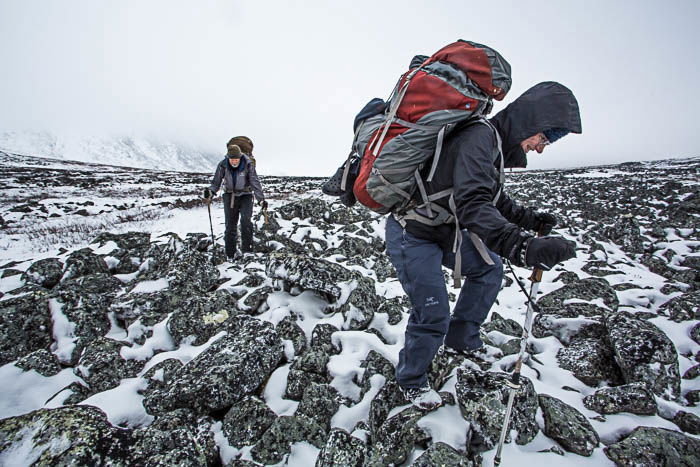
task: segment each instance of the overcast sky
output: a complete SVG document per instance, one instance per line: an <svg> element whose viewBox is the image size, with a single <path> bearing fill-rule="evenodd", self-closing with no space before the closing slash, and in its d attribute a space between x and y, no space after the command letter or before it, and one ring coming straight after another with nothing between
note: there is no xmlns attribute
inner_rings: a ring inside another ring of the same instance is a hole
<svg viewBox="0 0 700 467"><path fill-rule="evenodd" d="M74 135L131 135L173 140L224 154L226 140L241 133L252 137L260 174L330 175L347 154L351 142L353 116L371 97L386 97L414 54L430 54L461 37L496 48L513 66L513 88L495 112L537 82L554 79L570 87L579 100L584 134L568 136L538 156L530 156L530 168L566 167L674 157L700 156L697 117L700 106L700 35L697 24L700 13L700 1L595 0L579 1L372 1L179 1L70 1L0 0L0 130L45 130Z"/></svg>

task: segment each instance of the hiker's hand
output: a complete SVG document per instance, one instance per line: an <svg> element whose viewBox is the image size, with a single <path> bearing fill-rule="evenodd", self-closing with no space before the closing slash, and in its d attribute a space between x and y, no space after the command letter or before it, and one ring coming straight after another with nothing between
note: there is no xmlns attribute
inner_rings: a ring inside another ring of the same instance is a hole
<svg viewBox="0 0 700 467"><path fill-rule="evenodd" d="M549 235L554 227L557 225L557 218L553 215L548 213L542 212L534 212L535 222L535 230L538 234L542 236Z"/></svg>
<svg viewBox="0 0 700 467"><path fill-rule="evenodd" d="M205 188L203 191L203 198L207 200L210 200L213 196L213 194L210 188Z"/></svg>
<svg viewBox="0 0 700 467"><path fill-rule="evenodd" d="M267 209L268 205L267 201L263 200L262 199L259 203L262 209Z"/></svg>
<svg viewBox="0 0 700 467"><path fill-rule="evenodd" d="M575 243L560 237L546 236L531 239L527 242L525 256L525 262L527 266L545 270L549 270L557 264L568 259L575 257Z"/></svg>

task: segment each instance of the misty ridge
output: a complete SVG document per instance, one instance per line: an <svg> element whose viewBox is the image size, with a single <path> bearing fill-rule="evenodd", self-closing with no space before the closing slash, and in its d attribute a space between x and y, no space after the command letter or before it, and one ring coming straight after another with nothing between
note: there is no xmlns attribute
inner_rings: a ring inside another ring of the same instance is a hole
<svg viewBox="0 0 700 467"><path fill-rule="evenodd" d="M211 180L210 170L185 173L36 157L0 151L4 197L0 203L0 379L5 382L0 390L0 464L13 465L64 463L76 465L491 465L507 395L505 380L513 368L522 333L524 297L508 274L482 331L488 354L482 357L452 359L439 355L430 367L429 380L447 403L436 410L421 410L406 403L393 376L410 307L384 250L384 218L357 206L349 208L321 193L322 178L261 176L270 205L267 213L254 211L255 253L232 263L225 260L222 249L223 219L218 198L212 209L216 247L212 247L206 209L199 192ZM576 257L545 273L523 375L504 452L504 463L553 462L564 465L697 465L700 427L700 326L698 319L700 193L697 184L700 162L697 158L506 174L509 193L524 204L543 206L563 221L554 231L577 242ZM515 267L519 280L527 280L529 270Z"/></svg>

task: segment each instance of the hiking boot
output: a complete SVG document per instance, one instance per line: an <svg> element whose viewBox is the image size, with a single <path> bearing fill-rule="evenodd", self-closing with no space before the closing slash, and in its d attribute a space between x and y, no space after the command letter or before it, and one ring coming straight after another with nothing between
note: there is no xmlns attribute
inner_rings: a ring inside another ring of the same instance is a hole
<svg viewBox="0 0 700 467"><path fill-rule="evenodd" d="M441 396L426 383L426 385L420 388L406 388L399 386L401 393L406 400L419 409L428 410L432 410L440 407L443 403Z"/></svg>
<svg viewBox="0 0 700 467"><path fill-rule="evenodd" d="M474 363L481 369L485 371L491 368L491 364L500 358L502 354L499 349L495 348L491 351L484 345L476 349L470 350L463 350L455 349L444 345L437 351L451 359L458 359L461 363L466 359Z"/></svg>

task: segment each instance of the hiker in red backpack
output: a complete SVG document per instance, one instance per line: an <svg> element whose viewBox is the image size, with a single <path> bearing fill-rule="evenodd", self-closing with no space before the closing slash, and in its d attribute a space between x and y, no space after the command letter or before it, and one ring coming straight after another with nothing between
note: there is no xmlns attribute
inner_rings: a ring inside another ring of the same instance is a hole
<svg viewBox="0 0 700 467"><path fill-rule="evenodd" d="M228 259L233 260L237 253L237 229L240 216L241 230L241 250L243 254L252 252L253 230L252 217L253 195L264 210L267 206L259 179L254 164L248 155L237 144L236 138L245 138L237 137L230 140L227 145L227 156L217 166L210 187L204 189L204 198L209 203L222 184L224 185L224 192L223 196L225 220L225 252ZM252 150L252 141L250 146Z"/></svg>
<svg viewBox="0 0 700 467"><path fill-rule="evenodd" d="M453 198L434 201L448 211L453 200L460 233L456 233L455 223L429 225L407 216L390 215L386 224L386 247L399 279L413 306L405 333L405 341L396 370L397 380L405 397L418 407L433 408L441 404L440 396L430 388L427 377L428 367L439 350L452 355L471 356L484 349L479 330L496 298L503 279L502 257L516 265L549 269L561 261L574 257L574 244L560 237L547 236L558 221L555 216L518 205L502 192L501 168L526 167L528 152L542 153L547 146L569 133L581 133L581 123L577 101L569 89L556 82L545 82L534 86L484 124L468 122L457 127L445 139L441 157L431 180L425 183L427 196L453 188ZM455 235L461 236L461 272L467 278L451 315L442 267L455 268ZM546 236L537 238L532 232Z"/></svg>

